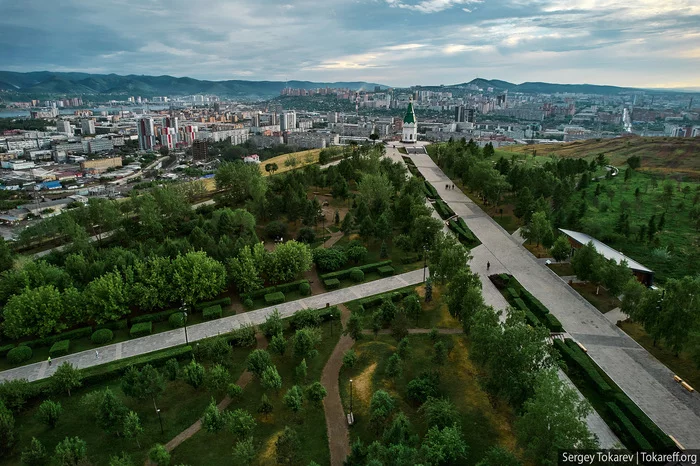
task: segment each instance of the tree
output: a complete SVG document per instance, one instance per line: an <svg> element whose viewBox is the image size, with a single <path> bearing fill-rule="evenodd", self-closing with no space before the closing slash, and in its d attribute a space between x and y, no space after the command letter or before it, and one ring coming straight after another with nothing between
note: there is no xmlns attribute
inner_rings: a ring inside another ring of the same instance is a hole
<svg viewBox="0 0 700 466"><path fill-rule="evenodd" d="M127 408L114 394L108 387L101 393L101 397L98 402L96 408L96 416L97 424L104 430L109 433L120 433L122 423L127 413Z"/></svg>
<svg viewBox="0 0 700 466"><path fill-rule="evenodd" d="M402 360L406 360L409 356L410 346L408 338L404 338L398 343L397 348L397 352L396 352L398 355Z"/></svg>
<svg viewBox="0 0 700 466"><path fill-rule="evenodd" d="M357 362L357 353L352 349L348 349L350 350L345 351L343 355L343 367L347 368L351 368L354 367Z"/></svg>
<svg viewBox="0 0 700 466"><path fill-rule="evenodd" d="M0 458L10 453L16 442L15 435L15 420L11 411L7 408L2 400L0 400Z"/></svg>
<svg viewBox="0 0 700 466"><path fill-rule="evenodd" d="M319 381L313 383L306 388L306 397L311 403L316 405L320 405L323 400L327 395L327 392L325 388Z"/></svg>
<svg viewBox="0 0 700 466"><path fill-rule="evenodd" d="M273 406L270 402L266 394L262 394L261 401L259 406L257 410L258 413L265 415L272 413L274 408Z"/></svg>
<svg viewBox="0 0 700 466"><path fill-rule="evenodd" d="M348 321L346 325L345 332L348 335L354 340L357 341L361 338L362 332L362 322L360 317L356 312L352 312Z"/></svg>
<svg viewBox="0 0 700 466"><path fill-rule="evenodd" d="M144 430L141 424L140 419L138 415L135 411L129 411L129 413L125 416L123 424L123 430L122 432L125 438L133 438L136 442L139 449L141 448L140 443L138 437L143 434Z"/></svg>
<svg viewBox="0 0 700 466"><path fill-rule="evenodd" d="M162 373L148 363L139 370L133 366L129 367L121 380L121 388L125 395L142 400L149 399L153 400L155 406L155 399L159 397L165 390L165 381Z"/></svg>
<svg viewBox="0 0 700 466"><path fill-rule="evenodd" d="M538 247L543 240L549 233L551 236L551 224L549 221L545 212L538 211L532 215L530 221L523 230L523 236L530 242L536 241Z"/></svg>
<svg viewBox="0 0 700 466"><path fill-rule="evenodd" d="M477 465L478 466L522 466L522 464L518 458L511 452L502 447L493 447L487 451L485 455Z"/></svg>
<svg viewBox="0 0 700 466"><path fill-rule="evenodd" d="M235 205L250 199L256 200L264 197L267 190L267 183L263 177L257 165L238 162L225 162L220 166L215 175L216 186L218 190L223 190L227 191L222 195L223 200L230 205Z"/></svg>
<svg viewBox="0 0 700 466"><path fill-rule="evenodd" d="M466 459L469 448L464 439L460 428L456 424L452 426L440 429L436 426L431 427L428 431L423 441L421 448L422 456L431 460L431 464L439 465L462 464Z"/></svg>
<svg viewBox="0 0 700 466"><path fill-rule="evenodd" d="M227 368L220 364L214 364L210 369L206 379L206 383L209 389L213 391L221 391L225 390L228 386L231 380L231 376Z"/></svg>
<svg viewBox="0 0 700 466"><path fill-rule="evenodd" d="M302 408L303 404L303 398L302 391L300 387L295 385L288 390L283 399L285 405L296 414Z"/></svg>
<svg viewBox="0 0 700 466"><path fill-rule="evenodd" d="M76 466L87 458L87 443L78 437L68 438L70 437L65 437L62 441L57 444L55 448L54 457L55 462L62 466Z"/></svg>
<svg viewBox="0 0 700 466"><path fill-rule="evenodd" d="M123 451L121 456L111 456L109 462L109 466L135 466L130 456Z"/></svg>
<svg viewBox="0 0 700 466"><path fill-rule="evenodd" d="M115 271L107 273L90 282L82 294L86 304L91 311L96 322L101 323L120 319L129 312L130 291L121 274Z"/></svg>
<svg viewBox="0 0 700 466"><path fill-rule="evenodd" d="M275 336L283 333L284 329L284 324L282 320L281 315L277 309L274 309L272 313L268 314L266 318L264 323L260 327L260 329L265 336L265 337L269 339Z"/></svg>
<svg viewBox="0 0 700 466"><path fill-rule="evenodd" d="M301 445L296 431L286 425L283 433L278 438L275 443L276 451L276 459L278 464L288 465L292 465L297 463L299 452Z"/></svg>
<svg viewBox="0 0 700 466"><path fill-rule="evenodd" d="M429 265L431 278L441 283L445 283L461 268L463 268L470 258L466 248L452 235L447 235L441 232L439 232L436 237L429 254L430 267Z"/></svg>
<svg viewBox="0 0 700 466"><path fill-rule="evenodd" d="M248 371L252 373L259 378L261 378L265 370L268 366L272 365L272 361L270 355L266 350L262 349L256 349L251 352L248 357L246 363Z"/></svg>
<svg viewBox="0 0 700 466"><path fill-rule="evenodd" d="M14 262L14 257L12 252L10 248L4 238L0 238L0 273L13 268Z"/></svg>
<svg viewBox="0 0 700 466"><path fill-rule="evenodd" d="M251 465L255 459L256 453L252 436L238 442L237 442L233 449L233 453L232 457L234 465L247 466Z"/></svg>
<svg viewBox="0 0 700 466"><path fill-rule="evenodd" d="M399 341L408 335L409 322L407 314L403 310L396 312L391 324L391 333L394 338Z"/></svg>
<svg viewBox="0 0 700 466"><path fill-rule="evenodd" d="M255 427L256 424L254 418L246 411L240 408L227 413L226 420L227 428L236 438L241 439L247 437Z"/></svg>
<svg viewBox="0 0 700 466"><path fill-rule="evenodd" d="M172 262L172 298L190 305L217 295L225 288L227 281L225 267L219 262L207 256L205 252L199 251L177 256Z"/></svg>
<svg viewBox="0 0 700 466"><path fill-rule="evenodd" d="M208 432L213 433L221 431L227 425L227 420L225 416L218 408L213 398L207 406L202 416L202 425Z"/></svg>
<svg viewBox="0 0 700 466"><path fill-rule="evenodd" d="M281 283L294 280L300 274L309 270L312 265L312 257L309 245L292 240L284 243L280 244L269 254L266 266L268 279L274 283Z"/></svg>
<svg viewBox="0 0 700 466"><path fill-rule="evenodd" d="M432 301L432 279L433 278L429 277L426 281L425 290L425 295L424 299L426 303L428 303Z"/></svg>
<svg viewBox="0 0 700 466"><path fill-rule="evenodd" d="M23 465L30 466L46 466L49 462L49 458L47 450L39 440L32 436L30 446L21 453L21 461Z"/></svg>
<svg viewBox="0 0 700 466"><path fill-rule="evenodd" d="M277 333L279 334L274 335L271 340L269 346L270 350L282 356L286 353L287 342L282 333Z"/></svg>
<svg viewBox="0 0 700 466"><path fill-rule="evenodd" d="M691 331L696 327L700 313L700 277L687 276L680 279L669 279L665 284L665 293L661 301L660 312L658 324L659 328L659 335L677 356L686 345Z"/></svg>
<svg viewBox="0 0 700 466"><path fill-rule="evenodd" d="M402 373L402 363L401 359L397 353L393 353L389 358L387 362L386 369L385 368L386 375L392 378L400 377Z"/></svg>
<svg viewBox="0 0 700 466"><path fill-rule="evenodd" d="M305 359L302 359L302 360L299 365L295 368L295 378L298 384L299 383L304 382L306 381L307 373L307 364Z"/></svg>
<svg viewBox="0 0 700 466"><path fill-rule="evenodd" d="M444 365L447 359L447 349L445 345L442 341L439 341L434 344L434 355L433 353L432 361L435 365L440 366Z"/></svg>
<svg viewBox="0 0 700 466"><path fill-rule="evenodd" d="M590 405L586 401L580 400L576 392L567 386L558 378L556 371L552 369L538 373L533 396L524 403L523 414L516 422L516 434L519 442L525 452L526 457L539 464L556 465L557 461L558 451L574 449L594 449L598 447L595 437L590 433L584 419L591 411Z"/></svg>
<svg viewBox="0 0 700 466"><path fill-rule="evenodd" d="M429 427L436 426L441 429L459 423L459 418L458 411L454 404L449 400L445 398L436 398L430 397L419 409L419 413L421 413Z"/></svg>
<svg viewBox="0 0 700 466"><path fill-rule="evenodd" d="M155 444L149 452L149 457L150 461L154 463L158 466L169 466L171 458L170 454L164 446L160 444Z"/></svg>
<svg viewBox="0 0 700 466"><path fill-rule="evenodd" d="M241 293L249 293L262 288L264 282L261 276L262 271L261 264L257 263L250 247L246 244L237 256L229 260L228 265L228 270L231 278L234 282Z"/></svg>
<svg viewBox="0 0 700 466"><path fill-rule="evenodd" d="M351 212L347 212L349 213L346 213L341 224L341 228L340 228L343 233L348 234L351 232L354 227L354 221L353 216Z"/></svg>
<svg viewBox="0 0 700 466"><path fill-rule="evenodd" d="M395 408L395 400L385 391L380 389L374 392L370 401L370 422L374 427L377 432L384 425Z"/></svg>
<svg viewBox="0 0 700 466"><path fill-rule="evenodd" d="M605 261L602 273L602 280L611 295L616 296L621 293L623 289L632 276L632 272L628 266L627 261L623 259L619 264L614 260L613 259Z"/></svg>
<svg viewBox="0 0 700 466"><path fill-rule="evenodd" d="M3 309L4 321L4 333L11 338L19 338L30 335L36 335L43 337L49 334L66 328L66 324L60 321L64 311L61 293L53 284L34 288L26 288L21 292L10 297ZM6 275L4 279L11 278Z"/></svg>
<svg viewBox="0 0 700 466"><path fill-rule="evenodd" d="M270 174L274 174L274 172L278 170L278 165L275 163L268 163L266 164L265 165L265 170Z"/></svg>
<svg viewBox="0 0 700 466"><path fill-rule="evenodd" d="M82 384L80 371L73 366L68 362L63 362L56 370L51 377L51 384L54 390L58 392L65 392L71 397L71 389L79 388Z"/></svg>
<svg viewBox="0 0 700 466"><path fill-rule="evenodd" d="M568 240L564 235L559 235L556 239L550 251L551 254L555 261L560 262L568 258L571 250L571 246Z"/></svg>
<svg viewBox="0 0 700 466"><path fill-rule="evenodd" d="M380 256L379 254L380 259L386 259L389 255L387 246L386 241L382 241L380 251Z"/></svg>
<svg viewBox="0 0 700 466"><path fill-rule="evenodd" d="M318 353L315 348L321 341L321 334L318 328L303 328L296 331L293 338L294 356L300 358L313 358Z"/></svg>
<svg viewBox="0 0 700 466"><path fill-rule="evenodd" d="M41 422L54 429L62 412L62 407L60 403L49 400L44 400L38 408L37 415Z"/></svg>
<svg viewBox="0 0 700 466"><path fill-rule="evenodd" d="M263 388L268 389L274 389L277 393L282 386L282 379L274 365L269 365L264 369L261 379L261 384Z"/></svg>
<svg viewBox="0 0 700 466"><path fill-rule="evenodd" d="M471 272L468 266L463 264L461 268L457 269L451 277L446 294L446 299L449 311L451 315L462 323L464 331L468 334L470 332L472 321L472 316L481 308L485 305L483 299L481 288L481 282L477 274Z"/></svg>
<svg viewBox="0 0 700 466"><path fill-rule="evenodd" d="M571 261L571 264L578 278L586 281L594 279L598 273L601 267L601 257L597 252L592 242L590 242L583 246L576 251Z"/></svg>
<svg viewBox="0 0 700 466"><path fill-rule="evenodd" d="M199 363L192 359L189 364L183 367L183 379L186 383L190 385L195 389L199 388L204 382L205 376L205 369L203 365Z"/></svg>
<svg viewBox="0 0 700 466"><path fill-rule="evenodd" d="M369 209L370 213L376 216L380 216L383 212L387 210L390 204L391 197L395 194L395 189L389 180L382 174L365 174L358 185L358 189L360 194L360 199L366 204Z"/></svg>

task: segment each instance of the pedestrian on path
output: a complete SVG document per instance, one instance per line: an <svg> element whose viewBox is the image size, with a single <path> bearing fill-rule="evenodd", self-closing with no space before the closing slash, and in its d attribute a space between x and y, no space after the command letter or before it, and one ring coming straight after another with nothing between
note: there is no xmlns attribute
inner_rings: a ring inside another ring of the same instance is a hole
<svg viewBox="0 0 700 466"><path fill-rule="evenodd" d="M455 186L453 183L452 185L452 190L456 189L455 188Z"/></svg>
<svg viewBox="0 0 700 466"><path fill-rule="evenodd" d="M490 268L490 263L491 262L487 261L487 272Z"/></svg>
<svg viewBox="0 0 700 466"><path fill-rule="evenodd" d="M95 354L96 359L99 359L99 353L96 349Z"/></svg>
<svg viewBox="0 0 700 466"><path fill-rule="evenodd" d="M48 365L51 366L51 357L49 356L47 360L48 361Z"/></svg>

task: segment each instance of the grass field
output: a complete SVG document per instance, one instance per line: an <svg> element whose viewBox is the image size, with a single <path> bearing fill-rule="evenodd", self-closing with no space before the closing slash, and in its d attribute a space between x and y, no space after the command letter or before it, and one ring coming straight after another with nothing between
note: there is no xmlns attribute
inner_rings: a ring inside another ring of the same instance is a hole
<svg viewBox="0 0 700 466"><path fill-rule="evenodd" d="M596 286L590 283L578 283L574 282L571 286L585 299L602 313L606 313L618 307L620 307L621 303L617 297L612 296L601 286L597 295L596 292Z"/></svg>
<svg viewBox="0 0 700 466"><path fill-rule="evenodd" d="M297 431L302 444L298 464L305 465L312 460L321 465L330 464L324 412L322 407L310 405L306 399L301 411L296 416L283 403L283 397L287 390L295 384L295 369L300 360L292 355L293 346L290 342L284 356L273 356L273 360L283 381L283 387L277 394L273 391L263 389L258 380L254 380L244 389L241 401L234 401L228 409L232 410L240 408L245 409L255 417L257 424L253 432L257 458L254 465L276 465L275 448L275 441L286 425L292 427ZM232 465L231 453L235 440L233 436L227 432L212 434L205 431L201 431L174 450L171 464L181 464ZM335 322L332 337L330 323L325 323L322 327L322 341L318 349L319 353L315 358L307 359L308 368L306 382L300 381L298 385L303 386L319 380L323 368L339 337L339 324ZM266 393L274 408L273 413L267 416L256 413L263 393ZM289 338L293 334L289 331L284 335Z"/></svg>
<svg viewBox="0 0 700 466"><path fill-rule="evenodd" d="M273 173L277 174L303 167L303 166L318 163L320 153L321 149L313 149L309 150L285 154L266 160L260 163L259 167L264 176L269 176L269 173L265 169L265 164L276 163L279 169ZM292 165L287 164L291 161L295 161L296 162Z"/></svg>
<svg viewBox="0 0 700 466"><path fill-rule="evenodd" d="M431 361L434 343L428 335L409 335L410 355L403 364L403 375L393 380L385 375L387 360L395 350L396 341L388 335L381 335L376 340L368 338L355 344L354 348L360 358L353 369L342 369L340 377L341 397L348 412L350 405L350 378L352 381L354 425L351 429L351 441L359 437L367 445L379 437L369 426L369 402L375 390L384 389L395 398L397 409L404 412L418 435L423 436L427 430L427 426L416 406L405 398L407 383L424 371L435 367ZM469 446L467 465L476 464L490 447L500 445L510 450L515 450L515 441L512 426L514 415L510 409L502 405L493 408L487 395L479 386L477 370L468 358L468 346L466 338L461 335L445 335L438 337L444 341L452 340L454 347L447 363L440 371L441 380L440 385L441 395L450 399L457 408L464 438Z"/></svg>
<svg viewBox="0 0 700 466"><path fill-rule="evenodd" d="M575 275L573 268L570 263L553 263L547 266L559 276L563 277L564 276L571 276Z"/></svg>

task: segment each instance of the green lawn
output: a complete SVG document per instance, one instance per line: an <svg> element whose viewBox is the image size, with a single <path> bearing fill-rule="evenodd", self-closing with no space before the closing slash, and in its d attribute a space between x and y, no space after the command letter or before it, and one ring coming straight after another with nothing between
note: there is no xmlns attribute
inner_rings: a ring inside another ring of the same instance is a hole
<svg viewBox="0 0 700 466"><path fill-rule="evenodd" d="M283 403L283 396L294 383L295 368L301 360L293 356L293 347L291 341L284 356L273 356L273 360L283 381L283 387L278 394L268 390L267 395L274 408L273 413L267 417L256 413L262 395L265 391L255 379L244 390L242 400L233 402L228 409L232 410L242 408L253 414L257 422L253 435L258 456L255 465L275 465L275 441L285 426L293 427L297 432L302 443L299 464L306 465L312 460L321 465L330 464L325 418L322 407L310 405L306 400L302 411L295 416ZM173 451L172 464L185 464L232 465L231 453L236 439L227 432L212 434L205 431L201 431ZM314 359L307 359L308 368L306 382L299 385L304 386L320 379L321 372L339 337L339 323L334 321L332 337L330 323L324 323L322 327L323 339L318 349L319 353ZM294 334L288 330L285 336L289 338Z"/></svg>
<svg viewBox="0 0 700 466"><path fill-rule="evenodd" d="M156 443L165 443L196 421L200 417L212 394L202 387L196 390L180 380L169 382L163 395L156 401L161 413L164 433L161 434L159 421L151 400L141 401L126 397L122 392L118 380L112 380L74 391L71 397L63 395L50 398L61 403L63 412L55 429L50 429L38 421L36 414L39 402L33 402L16 419L17 432L20 442L13 455L7 458L3 464L12 465L20 465L19 453L28 445L33 437L37 437L51 454L57 443L67 436L77 436L87 442L88 455L93 464L106 465L110 457L125 452L132 457L135 464L142 464L151 446ZM145 431L140 438L140 449L135 441L107 434L94 423L93 416L81 402L85 393L110 388L119 399L123 400L128 408L138 413ZM245 359L250 349L234 348L230 368L231 377L235 381L243 371Z"/></svg>
<svg viewBox="0 0 700 466"><path fill-rule="evenodd" d="M602 313L606 313L618 307L620 307L621 303L617 297L612 296L601 286L597 295L596 292L596 286L590 283L578 283L574 282L571 286L585 299Z"/></svg>
<svg viewBox="0 0 700 466"><path fill-rule="evenodd" d="M570 263L553 263L548 265L549 268L556 273L559 277L568 276L572 276L576 275Z"/></svg>
<svg viewBox="0 0 700 466"><path fill-rule="evenodd" d="M424 371L434 367L431 361L433 344L428 335L412 335L408 337L410 342L410 355L404 363L402 376L393 381L384 374L387 361L395 350L396 341L385 335L376 339L366 338L355 344L354 348L360 357L357 365L351 369L343 369L340 376L341 396L345 408L350 411L350 379L352 379L352 404L355 423L351 428L351 441L359 437L366 444L380 438L369 426L369 403L373 392L383 388L395 398L397 409L403 411L411 422L416 433L422 437L427 432L427 427L415 404L405 398L407 383ZM477 370L468 358L468 342L463 335L439 336L444 341L453 340L454 348L447 363L440 371L441 381L440 385L441 395L450 399L458 409L463 434L469 447L468 465L476 464L488 449L498 444L512 450L516 449L512 425L514 413L505 406L492 407L487 395L479 386Z"/></svg>

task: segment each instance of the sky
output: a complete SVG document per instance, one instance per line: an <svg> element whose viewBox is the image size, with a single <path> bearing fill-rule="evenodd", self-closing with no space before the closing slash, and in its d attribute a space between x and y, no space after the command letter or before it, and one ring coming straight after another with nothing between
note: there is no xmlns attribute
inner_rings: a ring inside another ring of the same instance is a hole
<svg viewBox="0 0 700 466"><path fill-rule="evenodd" d="M104 73L186 76L211 80L244 79L256 80L363 81L395 86L457 84L479 77L519 83L529 81L604 84L640 87L700 87L700 0L241 0L0 0L0 69L10 71L76 71Z"/></svg>

